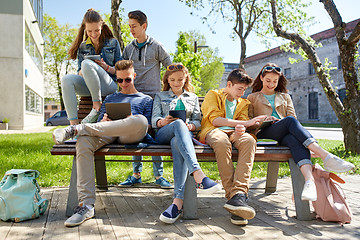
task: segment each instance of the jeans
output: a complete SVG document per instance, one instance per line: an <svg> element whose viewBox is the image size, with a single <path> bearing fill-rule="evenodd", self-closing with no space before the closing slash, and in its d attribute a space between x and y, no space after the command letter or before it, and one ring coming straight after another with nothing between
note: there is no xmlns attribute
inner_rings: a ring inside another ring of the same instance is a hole
<svg viewBox="0 0 360 240"><path fill-rule="evenodd" d="M101 101L101 96L106 96L113 93L117 90L117 85L107 72L101 67L97 64L91 60L87 60L82 61L81 68L82 76L74 74L65 75L61 81L61 85L63 96L64 103L67 114L69 120L74 120L78 119L77 110L77 99L76 94L83 96L92 96L92 102Z"/></svg>
<svg viewBox="0 0 360 240"><path fill-rule="evenodd" d="M291 116L288 116L276 122L270 126L260 131L256 136L260 139L264 138L269 139L273 139L279 142L280 145L287 146L289 147L294 160L296 164L300 167L305 164L312 164L311 159L310 151L307 147L313 142L317 142L309 132L300 124L298 120Z"/></svg>
<svg viewBox="0 0 360 240"><path fill-rule="evenodd" d="M201 169L197 160L194 147L192 140L192 134L188 129L186 125L182 120L178 119L167 125L159 129L155 137L155 141L156 141L160 144L170 144L172 152L173 158L173 165L174 187L174 198L184 199L185 182L187 177L187 171L191 174L195 171Z"/></svg>
<svg viewBox="0 0 360 240"><path fill-rule="evenodd" d="M76 145L77 176L77 190L79 203L83 203L85 205L94 205L96 199L94 165L94 152L103 146L117 140L120 144L133 144L142 140L146 134L148 127L148 120L142 115L134 115L127 118L113 121L102 122L78 125L78 137Z"/></svg>
<svg viewBox="0 0 360 240"><path fill-rule="evenodd" d="M160 162L153 162L153 173L155 177L162 176L163 174L163 166L162 157L160 156L152 156L152 160L155 160ZM134 162L132 163L133 167L133 171L134 173L138 173L142 172L143 163L141 162L142 160L142 156L133 156L133 160Z"/></svg>

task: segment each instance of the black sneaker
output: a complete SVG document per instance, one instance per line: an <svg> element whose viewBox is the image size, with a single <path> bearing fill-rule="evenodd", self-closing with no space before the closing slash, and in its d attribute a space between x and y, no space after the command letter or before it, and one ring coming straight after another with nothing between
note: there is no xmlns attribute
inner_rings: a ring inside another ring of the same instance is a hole
<svg viewBox="0 0 360 240"><path fill-rule="evenodd" d="M233 223L235 225L246 225L248 224L248 220L245 219L239 216L232 214L231 215L231 219L230 217L231 223Z"/></svg>
<svg viewBox="0 0 360 240"><path fill-rule="evenodd" d="M245 219L251 219L255 217L256 213L254 209L250 206L247 203L248 199L246 195L244 194L239 194L239 193L235 195L229 200L228 200L224 206L224 208L232 214L236 215Z"/></svg>

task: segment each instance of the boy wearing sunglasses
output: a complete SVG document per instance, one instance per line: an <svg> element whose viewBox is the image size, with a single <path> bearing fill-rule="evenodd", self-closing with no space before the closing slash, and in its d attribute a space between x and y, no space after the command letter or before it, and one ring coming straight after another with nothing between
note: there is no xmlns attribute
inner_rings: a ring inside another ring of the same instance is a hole
<svg viewBox="0 0 360 240"><path fill-rule="evenodd" d="M149 127L151 127L151 117L153 101L151 97L142 93L137 91L134 85L135 74L132 60L120 60L115 65L117 81L121 91L107 96L102 105L100 111L100 115L97 123L88 123L76 125L72 125L61 129L56 129L53 133L53 138L56 144L62 144L68 139L72 138L77 135L76 152L77 169L78 183L77 188L79 205L72 216L65 221L65 226L70 227L76 226L91 218L95 215L94 210L94 206L96 197L95 192L94 159L94 152L98 149L107 144L117 141L122 144L133 144L141 141L145 136ZM108 117L105 111L105 104L110 102L127 103L131 103L131 115L124 119L113 120Z"/></svg>
<svg viewBox="0 0 360 240"><path fill-rule="evenodd" d="M135 71L137 75L134 83L137 90L154 98L156 94L161 91L161 86L160 67L161 63L165 68L172 63L169 55L162 44L146 34L148 23L147 16L141 11L137 10L128 13L130 31L135 39L129 44L125 48L123 52L123 58L133 60ZM142 183L141 177L142 167L142 156L133 156L133 175L128 177L124 182L120 183L120 186L127 187ZM161 161L161 156L153 156L153 171L155 178L155 184L163 188L171 188L172 186L166 179L162 177L163 173L163 164Z"/></svg>
<svg viewBox="0 0 360 240"><path fill-rule="evenodd" d="M203 115L201 124L202 128L199 134L199 140L209 145L213 148L216 158L219 172L225 192L226 201L224 208L231 213L231 222L236 225L246 225L249 219L255 218L255 210L247 204L249 185L256 147L256 141L253 136L245 132L246 128L260 123L264 116L260 116L249 120L248 111L249 101L242 98L244 91L251 85L252 80L246 73L239 69L234 69L228 76L226 88L218 90L211 90L206 95L201 108ZM231 154L233 145L239 152L236 169L234 168Z"/></svg>

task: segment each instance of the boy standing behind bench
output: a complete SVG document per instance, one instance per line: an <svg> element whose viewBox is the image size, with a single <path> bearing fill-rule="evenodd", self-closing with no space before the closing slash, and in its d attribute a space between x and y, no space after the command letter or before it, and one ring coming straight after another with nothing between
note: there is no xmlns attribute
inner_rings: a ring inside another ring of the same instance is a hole
<svg viewBox="0 0 360 240"><path fill-rule="evenodd" d="M61 129L56 129L53 133L53 138L56 144L62 144L66 140L78 135L76 146L77 180L77 188L79 204L72 216L65 221L65 226L70 227L76 226L91 218L95 215L94 208L96 196L95 187L94 162L94 152L103 146L111 143L117 140L120 144L133 144L141 141L146 135L149 125L151 126L151 117L153 101L151 97L137 91L134 85L135 74L132 60L122 60L117 62L115 66L117 81L121 91L107 96L102 105L100 111L99 122L76 125L72 125ZM108 102L114 102L131 103L131 115L124 119L111 121L105 112L105 104Z"/></svg>
<svg viewBox="0 0 360 240"><path fill-rule="evenodd" d="M135 81L135 86L137 90L154 98L156 93L157 95L161 90L160 64L162 64L165 68L172 63L169 55L162 44L146 34L148 23L147 16L141 11L137 10L128 13L130 30L131 33L135 39L129 44L125 48L123 52L123 59L134 60L134 68L137 75ZM142 182L141 178L142 166L142 156L133 156L133 175L128 177L124 182L120 183L120 186L125 187L129 187ZM163 188L171 188L172 186L166 179L162 177L163 173L163 164L161 161L161 156L153 156L153 172L156 179L155 184Z"/></svg>
<svg viewBox="0 0 360 240"><path fill-rule="evenodd" d="M249 222L247 220L255 217L255 210L247 204L248 198L249 183L256 150L256 141L253 136L245 132L246 128L254 125L258 125L263 116L249 120L248 113L248 107L250 103L247 99L242 99L244 92L251 84L252 80L246 73L239 69L235 69L228 76L226 88L214 91L214 90L209 91L206 95L201 108L203 115L201 132L199 133L200 141L205 142L213 148L217 162L219 172L227 201L224 208L231 213L231 223L238 225L245 225ZM236 169L234 168L232 160L232 146L238 149L239 155Z"/></svg>

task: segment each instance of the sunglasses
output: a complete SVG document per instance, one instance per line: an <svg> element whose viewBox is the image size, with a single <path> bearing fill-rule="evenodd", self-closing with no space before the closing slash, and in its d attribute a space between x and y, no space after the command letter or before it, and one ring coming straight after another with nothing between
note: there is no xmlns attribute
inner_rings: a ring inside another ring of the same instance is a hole
<svg viewBox="0 0 360 240"><path fill-rule="evenodd" d="M271 71L275 70L276 72L281 73L282 69L279 67L268 66L264 67L261 74L265 73L263 72L266 71Z"/></svg>
<svg viewBox="0 0 360 240"><path fill-rule="evenodd" d="M167 68L168 71L179 70L181 70L185 67L183 65L179 64L175 65L169 65Z"/></svg>
<svg viewBox="0 0 360 240"><path fill-rule="evenodd" d="M130 78L121 79L123 78L117 78L117 82L119 83L123 83L124 80L126 83L129 83L133 80Z"/></svg>

